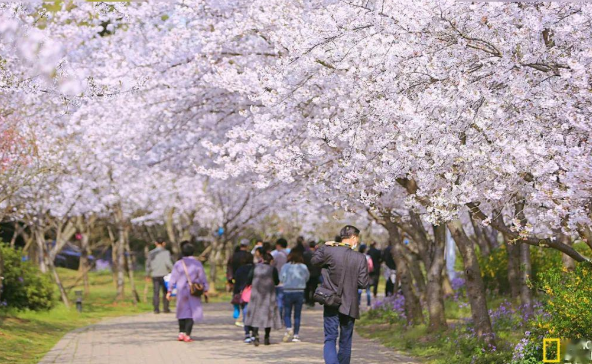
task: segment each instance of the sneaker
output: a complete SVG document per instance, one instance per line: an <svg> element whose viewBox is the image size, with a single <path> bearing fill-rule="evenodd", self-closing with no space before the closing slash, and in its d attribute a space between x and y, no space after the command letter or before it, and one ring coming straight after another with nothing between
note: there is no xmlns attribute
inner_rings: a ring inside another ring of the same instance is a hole
<svg viewBox="0 0 592 364"><path fill-rule="evenodd" d="M257 347L259 346L259 338L257 337L255 337L253 341L254 346Z"/></svg>
<svg viewBox="0 0 592 364"><path fill-rule="evenodd" d="M292 342L301 342L300 337L299 339L299 335L294 335L293 340L292 338Z"/></svg>
<svg viewBox="0 0 592 364"><path fill-rule="evenodd" d="M292 329L287 329L285 333L283 338L283 342L288 342L292 339L293 333Z"/></svg>
<svg viewBox="0 0 592 364"><path fill-rule="evenodd" d="M251 344L253 339L251 337L247 337L244 339L244 343L249 344Z"/></svg>
<svg viewBox="0 0 592 364"><path fill-rule="evenodd" d="M187 342L191 342L193 341L190 336L186 335L184 336L184 340L182 341Z"/></svg>
<svg viewBox="0 0 592 364"><path fill-rule="evenodd" d="M235 326L242 327L244 327L244 323L240 321L236 320L238 321L235 321Z"/></svg>
<svg viewBox="0 0 592 364"><path fill-rule="evenodd" d="M185 334L183 333L179 333L178 337L178 341L184 341L185 338Z"/></svg>
<svg viewBox="0 0 592 364"><path fill-rule="evenodd" d="M270 345L270 339L269 337L265 337L264 340L264 345Z"/></svg>

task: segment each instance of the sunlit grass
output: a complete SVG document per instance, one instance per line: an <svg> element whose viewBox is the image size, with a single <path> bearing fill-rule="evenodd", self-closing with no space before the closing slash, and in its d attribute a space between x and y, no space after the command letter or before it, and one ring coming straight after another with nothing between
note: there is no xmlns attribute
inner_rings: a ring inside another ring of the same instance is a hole
<svg viewBox="0 0 592 364"><path fill-rule="evenodd" d="M141 302L134 306L129 283L126 275L126 299L120 302L115 302L116 288L112 274L108 272L90 272L89 277L91 287L89 296L83 298L83 309L82 313L77 312L75 305L75 290L83 290L82 281L69 291L69 295L72 305L69 310L59 301L51 311L34 312L30 311L12 311L0 313L0 363L29 364L36 363L69 331L95 323L104 318L143 313L152 311L151 303L152 291L151 282L146 282L142 273L136 274L135 283ZM216 287L220 293L210 298L212 302L229 301L231 296L224 292L224 277L220 276L216 281ZM59 269L59 273L66 287L72 286L79 272L65 269ZM55 298L59 298L57 288Z"/></svg>

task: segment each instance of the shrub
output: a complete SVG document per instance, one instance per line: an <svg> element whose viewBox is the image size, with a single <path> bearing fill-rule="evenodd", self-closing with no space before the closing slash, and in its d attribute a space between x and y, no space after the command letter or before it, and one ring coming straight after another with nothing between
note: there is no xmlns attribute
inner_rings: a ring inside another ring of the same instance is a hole
<svg viewBox="0 0 592 364"><path fill-rule="evenodd" d="M19 309L46 310L51 308L54 302L53 299L54 288L51 280L48 275L41 273L37 267L29 262L22 262L20 251L15 250L0 244L4 260L4 276L2 298L1 304L5 307Z"/></svg>
<svg viewBox="0 0 592 364"><path fill-rule="evenodd" d="M382 300L378 300L373 304L372 309L368 311L368 318L373 319L380 319L392 325L396 323L402 324L406 324L405 305L405 300L403 295L393 295L386 297Z"/></svg>
<svg viewBox="0 0 592 364"><path fill-rule="evenodd" d="M538 287L547 294L543 297L544 310L548 314L539 319L538 326L548 331L552 336L572 339L592 337L592 311L590 307L592 300L592 268L588 264L580 263L573 272L562 269L553 269L541 275L542 279Z"/></svg>
<svg viewBox="0 0 592 364"><path fill-rule="evenodd" d="M480 257L479 262L482 269L482 273L483 279L486 289L497 292L501 294L506 294L510 293L510 287L508 279L508 257L505 245L501 245L500 247L492 251L490 255L486 257ZM547 271L560 268L562 264L561 255L559 251L551 249L544 249L535 247L531 247L531 256L532 274L529 278L530 282L533 286L537 286L540 281L541 274Z"/></svg>

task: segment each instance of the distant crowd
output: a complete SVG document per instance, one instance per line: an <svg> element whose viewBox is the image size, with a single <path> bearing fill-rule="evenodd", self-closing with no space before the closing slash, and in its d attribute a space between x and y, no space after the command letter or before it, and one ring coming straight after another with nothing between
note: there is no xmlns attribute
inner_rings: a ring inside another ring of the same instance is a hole
<svg viewBox="0 0 592 364"><path fill-rule="evenodd" d="M233 293L231 301L235 324L244 328L244 343L260 346L260 330L264 330L263 345L270 345L271 329L279 330L285 327L282 342L301 342L300 329L303 306L313 308L317 302L323 305L325 340L324 353L325 363L350 363L353 328L355 320L359 318L362 295L365 290L367 307L371 306L372 298L377 296L381 272L386 281L385 295L392 295L398 285L395 265L390 246L381 251L373 241L369 246L359 243L359 230L348 224L333 241L318 244L314 241L307 242L300 236L290 248L286 239L279 238L273 247L269 242L257 241L253 248L249 240L242 240L228 260L226 274L228 289ZM170 312L169 303L175 293L177 302L176 313L179 324L178 341L191 342L192 325L203 320L202 298L207 297L209 286L202 263L193 257L195 252L192 244L186 241L181 244L182 259L173 264L164 239L158 239L155 250L150 251L146 265L147 278L153 281L153 304L155 313L160 313L160 292L164 292L163 312ZM170 271L170 279L165 279Z"/></svg>

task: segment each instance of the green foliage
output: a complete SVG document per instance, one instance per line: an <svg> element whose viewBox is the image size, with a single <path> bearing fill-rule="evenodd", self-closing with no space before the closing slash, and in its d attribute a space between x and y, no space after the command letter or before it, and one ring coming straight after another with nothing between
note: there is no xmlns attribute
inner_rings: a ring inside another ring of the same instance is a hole
<svg viewBox="0 0 592 364"><path fill-rule="evenodd" d="M479 261L482 271L483 278L486 289L497 292L500 294L510 294L510 285L508 279L508 257L506 247L507 246L503 245L492 251L490 255L486 257L480 257ZM532 274L530 278L531 284L535 286L539 284L541 274L549 270L560 268L562 264L561 257L561 253L557 250L532 247L531 254Z"/></svg>
<svg viewBox="0 0 592 364"><path fill-rule="evenodd" d="M542 343L543 335L537 334L543 331L539 329L535 333L527 332L526 338L524 338L516 345L512 359L511 364L540 364L543 358L542 356L543 352L542 347Z"/></svg>
<svg viewBox="0 0 592 364"><path fill-rule="evenodd" d="M4 245L0 245L4 259L4 275L2 299L2 305L8 308L38 310L48 310L54 305L54 286L48 275L42 274L35 265L21 260L21 253Z"/></svg>
<svg viewBox="0 0 592 364"><path fill-rule="evenodd" d="M575 339L592 337L592 311L590 307L592 300L592 267L587 263L580 263L573 272L562 269L553 269L542 274L542 279L538 287L547 294L543 297L544 310L548 315L539 318L538 327L546 330L551 336Z"/></svg>

